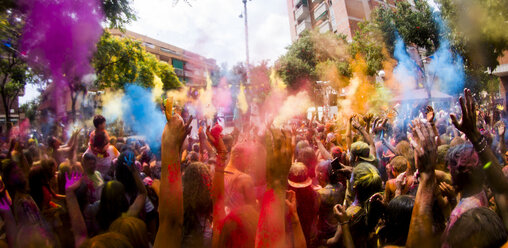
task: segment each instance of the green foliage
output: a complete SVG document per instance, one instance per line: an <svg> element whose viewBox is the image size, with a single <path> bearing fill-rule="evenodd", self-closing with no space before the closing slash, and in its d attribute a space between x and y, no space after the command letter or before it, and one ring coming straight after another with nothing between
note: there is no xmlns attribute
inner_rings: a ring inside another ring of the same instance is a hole
<svg viewBox="0 0 508 248"><path fill-rule="evenodd" d="M177 89L183 86L182 85L182 84L178 79L175 72L174 73L174 68L167 63L165 62L158 62L157 65L157 72L156 74L160 77L162 82L163 82L163 90L168 90Z"/></svg>
<svg viewBox="0 0 508 248"><path fill-rule="evenodd" d="M508 47L508 34L504 25L508 22L508 0L491 1L475 0L439 0L442 15L449 25L451 32L449 36L453 46L463 55L466 65L475 68L475 70L489 68L492 70L498 65L498 59Z"/></svg>
<svg viewBox="0 0 508 248"><path fill-rule="evenodd" d="M413 44L418 47L425 48L428 54L433 53L439 44L439 32L437 24L436 24L430 7L426 1L416 0L414 8L406 1L397 1L395 9L392 9L388 7L380 7L374 13L374 19L379 28L383 33L384 38L388 48L392 53L395 39L395 32L398 31L398 32L406 44Z"/></svg>
<svg viewBox="0 0 508 248"><path fill-rule="evenodd" d="M134 10L130 7L131 1L129 0L102 0L102 5L105 16L110 28L122 28L124 25L136 20L136 16Z"/></svg>
<svg viewBox="0 0 508 248"><path fill-rule="evenodd" d="M137 84L144 87L153 87L154 75L160 77L166 90L178 88L182 86L172 66L164 62L159 62L155 56L145 51L143 46L139 42L126 38L113 37L109 32L105 32L101 38L97 45L97 50L92 60L97 75L96 86L100 89L110 88L115 89L123 89L126 84Z"/></svg>
<svg viewBox="0 0 508 248"><path fill-rule="evenodd" d="M23 24L21 20L12 12L5 11L0 14L0 39L2 42L0 49L0 95L5 112L8 118L13 104L23 90L27 82L33 82L38 78L34 76L33 71L29 69L25 62L23 60L17 49L18 41Z"/></svg>
<svg viewBox="0 0 508 248"><path fill-rule="evenodd" d="M359 29L353 37L353 40L350 44L350 53L353 58L359 56L363 57L367 64L367 69L366 73L370 76L374 76L379 70L383 69L383 61L385 60L385 56L383 53L383 43L378 41L382 40L381 38L381 33L375 23L369 22L363 22L359 24Z"/></svg>
<svg viewBox="0 0 508 248"><path fill-rule="evenodd" d="M36 98L34 99L21 105L20 107L20 111L24 113L25 113L25 117L29 119L31 123L34 123L35 119L36 121L37 111L40 104L39 99L40 98Z"/></svg>

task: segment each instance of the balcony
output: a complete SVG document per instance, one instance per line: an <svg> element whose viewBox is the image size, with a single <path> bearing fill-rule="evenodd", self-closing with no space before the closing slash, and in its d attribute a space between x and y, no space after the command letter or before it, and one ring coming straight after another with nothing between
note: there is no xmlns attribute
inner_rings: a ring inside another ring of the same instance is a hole
<svg viewBox="0 0 508 248"><path fill-rule="evenodd" d="M329 31L331 31L331 29L329 21L326 21L322 22L319 26L319 32L321 33L325 33Z"/></svg>
<svg viewBox="0 0 508 248"><path fill-rule="evenodd" d="M315 20L319 20L326 16L327 9L327 5L323 2L314 10L314 16Z"/></svg>
<svg viewBox="0 0 508 248"><path fill-rule="evenodd" d="M301 5L295 12L295 18L297 21L298 22L306 18L309 14L309 10L307 6Z"/></svg>
<svg viewBox="0 0 508 248"><path fill-rule="evenodd" d="M296 8L298 8L303 5L304 6L308 6L308 4L307 0L293 0L294 6Z"/></svg>
<svg viewBox="0 0 508 248"><path fill-rule="evenodd" d="M299 35L305 30L311 29L311 23L310 19L307 19L301 22L301 23L297 25L296 30L297 35Z"/></svg>

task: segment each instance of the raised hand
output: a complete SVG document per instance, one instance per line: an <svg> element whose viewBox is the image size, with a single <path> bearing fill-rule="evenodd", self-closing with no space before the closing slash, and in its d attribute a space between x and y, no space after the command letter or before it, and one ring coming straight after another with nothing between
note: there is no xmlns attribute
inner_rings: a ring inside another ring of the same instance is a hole
<svg viewBox="0 0 508 248"><path fill-rule="evenodd" d="M503 121L499 121L499 124L497 126L497 132L499 136L504 138L505 130L506 129L505 125Z"/></svg>
<svg viewBox="0 0 508 248"><path fill-rule="evenodd" d="M467 137L474 143L479 140L481 135L476 125L477 117L475 103L470 90L466 88L464 91L464 97L460 97L459 100L461 108L462 114L461 120L459 122L455 114L450 114L452 122L456 128L466 134Z"/></svg>
<svg viewBox="0 0 508 248"><path fill-rule="evenodd" d="M223 159L225 159L225 157L227 153L227 149L223 141L222 134L221 135L222 129L218 130L215 131L215 133L213 133L213 128L211 132L209 128L208 130L207 128L206 135L210 144L212 144L216 150L219 157Z"/></svg>
<svg viewBox="0 0 508 248"><path fill-rule="evenodd" d="M286 191L286 201L285 199L286 206L288 210L288 214L291 216L298 216L297 209L296 194L294 191L290 190L288 191Z"/></svg>
<svg viewBox="0 0 508 248"><path fill-rule="evenodd" d="M433 108L430 105L426 107L426 118L429 123L433 123L435 119L435 113Z"/></svg>
<svg viewBox="0 0 508 248"><path fill-rule="evenodd" d="M286 185L287 178L292 162L292 157L294 148L292 143L292 139L290 131L288 131L277 129L270 129L265 136L265 142L267 153L267 183L272 186L276 185L281 186Z"/></svg>
<svg viewBox="0 0 508 248"><path fill-rule="evenodd" d="M336 204L333 209L335 217L338 219L341 224L347 223L349 221L349 217L347 213L346 214L346 209L343 205L339 204Z"/></svg>
<svg viewBox="0 0 508 248"><path fill-rule="evenodd" d="M434 137L432 128L429 123L423 123L418 120L413 122L414 124L412 132L413 137L418 137L411 142L414 148L416 160L416 167L421 173L428 172L433 172L436 163L437 153L436 137Z"/></svg>
<svg viewBox="0 0 508 248"><path fill-rule="evenodd" d="M65 188L66 192L73 192L80 186L83 175L79 172L78 171L74 171L70 173L66 173L66 181Z"/></svg>
<svg viewBox="0 0 508 248"><path fill-rule="evenodd" d="M357 116L353 116L355 117L352 117L351 122L352 126L356 129L358 130L362 129L362 126L360 125L359 118Z"/></svg>

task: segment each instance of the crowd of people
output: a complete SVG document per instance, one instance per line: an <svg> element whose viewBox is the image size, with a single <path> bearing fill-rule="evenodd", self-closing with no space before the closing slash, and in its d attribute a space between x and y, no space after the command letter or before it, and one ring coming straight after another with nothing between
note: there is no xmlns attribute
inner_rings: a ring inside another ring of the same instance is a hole
<svg viewBox="0 0 508 248"><path fill-rule="evenodd" d="M0 188L1 246L6 247L345 247L502 247L508 240L508 174L505 132L504 112L490 105L478 105L470 91L465 89L458 111L448 109L436 110L429 106L408 115L354 115L329 119L291 119L281 129L270 124L256 125L246 124L227 134L220 125L198 125L198 137L190 136L192 116L175 114L169 106L165 111L167 122L161 138L160 150L155 151L142 140L109 130L104 117L98 114L93 118L94 129L87 132L77 130L67 137L64 132L55 131L46 137L13 135L1 151Z"/></svg>

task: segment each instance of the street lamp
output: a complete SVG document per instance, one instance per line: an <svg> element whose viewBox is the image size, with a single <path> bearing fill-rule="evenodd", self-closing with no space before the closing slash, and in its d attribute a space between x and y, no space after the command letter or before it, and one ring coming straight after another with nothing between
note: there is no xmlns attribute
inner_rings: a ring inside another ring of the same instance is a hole
<svg viewBox="0 0 508 248"><path fill-rule="evenodd" d="M247 83L248 85L250 81L250 77L249 58L249 54L248 35L248 25L247 6L247 0L242 0L244 7L244 12L242 17L242 14L238 17L243 18L244 16L245 35L246 56L246 67L247 79ZM251 1L253 0L248 0Z"/></svg>

